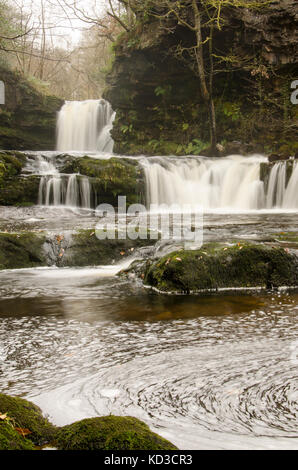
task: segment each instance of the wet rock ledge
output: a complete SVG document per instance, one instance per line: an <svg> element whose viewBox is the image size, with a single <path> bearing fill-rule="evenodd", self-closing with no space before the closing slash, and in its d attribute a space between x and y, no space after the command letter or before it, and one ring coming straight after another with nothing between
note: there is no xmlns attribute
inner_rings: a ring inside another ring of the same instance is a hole
<svg viewBox="0 0 298 470"><path fill-rule="evenodd" d="M59 450L173 450L178 449L167 440L152 432L145 423L134 417L125 417L109 416L85 419L60 428L54 426L42 414L41 410L31 402L20 398L14 398L0 393L0 450L40 450L47 445Z"/></svg>
<svg viewBox="0 0 298 470"><path fill-rule="evenodd" d="M54 234L43 231L10 233L0 232L0 270L7 269L18 269L57 266L58 267L80 267L108 265L118 262L133 255L135 250L138 248L149 246L153 243L150 239L146 240L139 239L134 241L129 239L123 240L99 240L96 236L95 229L88 230L79 230L75 232L58 233Z"/></svg>

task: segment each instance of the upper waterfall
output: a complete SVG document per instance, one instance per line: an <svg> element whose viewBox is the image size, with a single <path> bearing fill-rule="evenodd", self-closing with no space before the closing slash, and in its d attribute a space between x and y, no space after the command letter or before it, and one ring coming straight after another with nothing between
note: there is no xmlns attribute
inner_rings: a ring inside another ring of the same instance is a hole
<svg viewBox="0 0 298 470"><path fill-rule="evenodd" d="M62 152L69 151L73 151L112 152L114 143L110 135L115 115L109 102L102 99L98 100L74 101L67 101L58 114L57 125L57 150Z"/></svg>

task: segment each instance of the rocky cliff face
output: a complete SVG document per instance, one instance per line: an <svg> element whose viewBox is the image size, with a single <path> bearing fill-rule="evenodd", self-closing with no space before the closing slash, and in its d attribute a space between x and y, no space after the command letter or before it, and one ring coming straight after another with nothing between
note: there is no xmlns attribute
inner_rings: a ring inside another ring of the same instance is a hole
<svg viewBox="0 0 298 470"><path fill-rule="evenodd" d="M227 55L232 53L239 58L239 63L224 72L220 70L214 77L214 93L218 130L218 140L227 150L239 147L247 153L255 151L276 152L286 155L297 154L295 117L297 119L297 107L290 103L291 83L296 78L295 73L297 65L297 4L295 0L282 0L272 3L267 9L256 12L248 9L229 9L224 12L224 25L221 31L217 31L214 38L214 52L218 55ZM110 101L117 114L112 134L115 141L115 152L127 154L191 154L202 153L202 149L209 144L208 116L201 98L198 78L185 63L177 59L171 51L178 44L189 44L193 42L192 32L174 23L168 31L155 18L137 25L134 31L120 37L115 47L115 60L108 78L108 86L104 97Z"/></svg>
<svg viewBox="0 0 298 470"><path fill-rule="evenodd" d="M56 114L64 102L60 99L55 97L45 95L40 92L18 73L9 70L1 66L0 71L0 79L5 83L5 105L0 105L0 149L29 150L51 150L55 148Z"/></svg>

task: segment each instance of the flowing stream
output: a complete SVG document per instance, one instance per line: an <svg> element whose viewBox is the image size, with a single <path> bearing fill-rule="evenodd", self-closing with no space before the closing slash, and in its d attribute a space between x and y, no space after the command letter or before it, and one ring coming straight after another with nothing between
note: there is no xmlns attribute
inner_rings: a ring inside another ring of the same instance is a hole
<svg viewBox="0 0 298 470"><path fill-rule="evenodd" d="M266 157L259 155L248 157L237 155L233 155L224 158L186 157L117 157L137 160L144 175L146 188L146 200L148 208L152 205L157 208L175 205L194 207L198 205L205 211L250 211L280 209L281 211L298 209L298 163L294 161L279 162L269 165ZM28 163L26 171L41 176L39 192L38 204L47 206L52 205L57 206L62 205L72 207L95 208L95 202L102 202L96 192L88 178L79 174L64 174L59 172L59 167L61 156L59 152L48 152L44 155L34 152L30 157L35 161ZM98 159L105 159L112 155L93 152L87 155L93 158ZM261 180L261 165L268 166L268 175L265 180ZM83 157L84 153L76 152L76 158Z"/></svg>
<svg viewBox="0 0 298 470"><path fill-rule="evenodd" d="M111 414L136 416L148 423L151 428L174 443L181 449L298 449L298 329L297 325L298 291L251 292L241 296L235 293L199 296L156 295L134 279L124 280L116 274L131 262L133 257L125 263L81 268L43 268L0 271L0 378L1 392L31 398L56 425L64 425L84 418ZM204 241L232 242L238 239L264 241L273 240L277 232L298 234L298 165L294 160L269 164L266 157L259 155L244 157L238 155L219 159L199 157L125 157L137 159L143 171L148 205L153 204L158 208L171 204L190 205L200 204L204 209ZM100 101L66 103L58 116L58 150L54 152L31 152L25 172L40 175L39 199L34 207L0 207L0 232L17 232L23 230L51 233L53 237L80 229L94 229L96 218L91 210L100 200L88 178L80 174L65 175L58 169L62 152L67 152L78 159L86 154L94 158L110 158L112 146L110 131L114 115L108 103ZM288 250L297 248L285 244Z"/></svg>

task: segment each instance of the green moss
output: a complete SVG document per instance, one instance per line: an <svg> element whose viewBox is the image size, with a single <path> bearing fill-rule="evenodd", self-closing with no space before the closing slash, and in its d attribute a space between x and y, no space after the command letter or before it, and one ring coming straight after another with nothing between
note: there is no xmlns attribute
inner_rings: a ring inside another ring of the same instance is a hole
<svg viewBox="0 0 298 470"><path fill-rule="evenodd" d="M181 251L170 254L148 268L145 275L145 283L157 288L162 291L177 291L187 293L194 291L224 288L241 288L254 287L273 288L283 286L298 286L298 262L296 256L279 247L270 247L259 245L242 244L226 247L219 245L207 245L200 250L192 251Z"/></svg>
<svg viewBox="0 0 298 470"><path fill-rule="evenodd" d="M106 417L86 419L61 428L57 435L56 439L58 448L62 450L174 450L177 448L168 441L156 434L150 431L149 427L144 423L137 419L132 417L124 417L108 416Z"/></svg>
<svg viewBox="0 0 298 470"><path fill-rule="evenodd" d="M36 204L38 197L38 193L40 178L34 175L26 176L22 176L21 173L26 163L27 156L19 152L10 152L6 151L4 152L0 152L0 205L29 205Z"/></svg>
<svg viewBox="0 0 298 470"><path fill-rule="evenodd" d="M14 269L35 267L42 266L46 266L46 261L45 256L43 253L43 245L45 241L45 236L46 235L28 232L23 232L16 234L0 233L0 269Z"/></svg>
<svg viewBox="0 0 298 470"><path fill-rule="evenodd" d="M13 425L8 422L4 421L0 421L0 450L10 450L8 451L15 450L34 450L34 446L31 441L27 439L20 434L14 429Z"/></svg>
<svg viewBox="0 0 298 470"><path fill-rule="evenodd" d="M14 427L25 429L28 429L31 433L27 435L27 439L21 438L25 442L26 448L30 448L30 440L36 445L40 445L51 442L55 436L56 429L47 419L43 417L41 410L37 406L30 402L21 398L11 397L0 393L0 408L1 414L6 414L12 419ZM7 449L14 449L14 433L9 430L7 427L2 428L2 433L0 428L0 443L3 438L3 445L8 445ZM29 439L29 443L26 442Z"/></svg>
<svg viewBox="0 0 298 470"><path fill-rule="evenodd" d="M115 157L103 160L95 159L86 156L79 159L67 156L63 165L61 171L65 173L78 173L89 177L93 188L98 196L98 202L102 201L116 206L118 201L118 196L127 196L127 205L144 201L144 177L141 169L135 160L116 158Z"/></svg>

